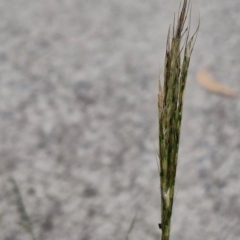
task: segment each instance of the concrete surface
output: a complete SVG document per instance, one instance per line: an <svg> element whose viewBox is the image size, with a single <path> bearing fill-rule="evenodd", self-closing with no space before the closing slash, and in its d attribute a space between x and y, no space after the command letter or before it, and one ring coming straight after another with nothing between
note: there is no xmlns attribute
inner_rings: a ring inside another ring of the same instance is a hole
<svg viewBox="0 0 240 240"><path fill-rule="evenodd" d="M128 227L136 214L136 222L129 239L148 240L160 239L160 232L157 226L160 218L159 201L159 182L156 162L157 136L157 81L159 71L163 66L167 30L179 5L179 1L173 0L120 0L30 0L0 0L0 7L0 88L0 169L1 173L0 192L0 240L20 240L29 238L18 225L18 217L12 188L8 181L9 176L13 176L19 184L39 240L124 240ZM205 68L219 81L235 89L240 89L240 14L240 1L203 0L193 2L193 29L197 22L199 10L201 17L201 25L198 39L193 55L185 97L185 105L179 161L177 192L172 225L172 240L233 239L240 239L240 134L240 100L216 95L201 88L196 80L196 72Z"/></svg>

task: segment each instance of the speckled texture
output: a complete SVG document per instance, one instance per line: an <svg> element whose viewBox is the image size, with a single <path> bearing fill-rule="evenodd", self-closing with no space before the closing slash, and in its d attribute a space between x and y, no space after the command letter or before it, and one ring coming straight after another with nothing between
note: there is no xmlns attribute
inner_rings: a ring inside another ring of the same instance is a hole
<svg viewBox="0 0 240 240"><path fill-rule="evenodd" d="M0 240L24 240L28 237L17 224L18 218L11 186L8 181L9 176L13 176L19 184L39 240L123 240L134 215L137 221L129 239L148 240L160 239L160 232L157 226L160 218L159 201L159 181L156 162L157 136L157 82L159 70L163 65L167 30L179 5L179 1L100 0L1 0L0 5L0 142L0 169L1 175L0 190ZM204 0L193 3L193 25L197 23L200 10L201 24L199 35L192 59L186 92L176 199L173 218L172 240L192 239L231 240L240 239L240 137L240 100L215 95L202 89L196 81L196 72L206 68L219 81L240 90L240 47L240 1Z"/></svg>

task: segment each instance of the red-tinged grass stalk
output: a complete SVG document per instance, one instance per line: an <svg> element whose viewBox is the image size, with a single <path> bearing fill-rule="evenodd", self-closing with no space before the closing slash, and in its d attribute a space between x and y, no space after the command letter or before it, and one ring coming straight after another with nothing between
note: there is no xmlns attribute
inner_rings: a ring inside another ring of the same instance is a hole
<svg viewBox="0 0 240 240"><path fill-rule="evenodd" d="M185 28L187 17L190 11L190 0L184 0L181 6L175 24L175 16L173 26L169 28L167 40L164 73L164 80L163 87L159 81L158 107L159 119L159 150L160 172L161 210L161 222L160 226L162 230L162 240L169 240L170 238L171 219L173 206L176 174L178 159L179 142L183 107L183 98L191 56L197 36L199 24L196 31L190 38L190 17L188 26Z"/></svg>

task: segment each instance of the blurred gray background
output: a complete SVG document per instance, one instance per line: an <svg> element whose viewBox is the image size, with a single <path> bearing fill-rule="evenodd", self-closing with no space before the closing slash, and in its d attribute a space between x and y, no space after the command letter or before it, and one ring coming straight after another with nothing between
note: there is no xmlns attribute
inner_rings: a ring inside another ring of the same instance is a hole
<svg viewBox="0 0 240 240"><path fill-rule="evenodd" d="M161 233L157 226L160 219L159 181L156 160L158 132L157 113L157 99L158 75L163 69L166 38L169 24L173 22L173 14L178 11L180 0L120 0L0 0L0 165L1 176L0 187L0 240L21 240L30 238L18 224L19 219L11 184L7 179L13 175L19 185L37 236L39 240L124 240L131 221L136 216L135 226L130 235L129 240L158 240ZM219 83L223 83L235 89L240 89L240 0L204 0L192 2L192 31L196 27L200 11L201 26L191 63L185 97L185 103L178 172L176 198L172 223L172 240L232 239L240 239L240 134L240 100L213 94L203 89L196 80L197 72L204 69L211 73Z"/></svg>

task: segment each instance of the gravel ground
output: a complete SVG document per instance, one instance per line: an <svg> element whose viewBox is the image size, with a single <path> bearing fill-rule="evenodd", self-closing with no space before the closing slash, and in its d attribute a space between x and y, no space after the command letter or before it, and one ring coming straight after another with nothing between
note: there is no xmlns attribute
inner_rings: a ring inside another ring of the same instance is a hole
<svg viewBox="0 0 240 240"><path fill-rule="evenodd" d="M159 181L156 162L157 136L157 82L159 70L163 65L167 30L179 5L179 1L107 0L30 0L0 0L0 74L0 157L1 180L0 185L0 240L23 240L30 239L18 224L19 219L12 189L8 179L11 175L17 180L29 213L32 219L35 232L39 240L124 240L128 228L135 215L137 219L129 240L160 240L160 232L157 226L160 218L159 205ZM240 2L236 0L229 1L217 0L203 0L193 2L192 22L195 27L200 13L201 23L199 35L192 59L186 92L178 174L178 184L173 219L172 240L232 239L240 239L240 133L240 98L231 99L205 91L196 81L196 72L206 68L218 81L236 89L240 89L240 47Z"/></svg>

